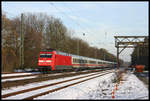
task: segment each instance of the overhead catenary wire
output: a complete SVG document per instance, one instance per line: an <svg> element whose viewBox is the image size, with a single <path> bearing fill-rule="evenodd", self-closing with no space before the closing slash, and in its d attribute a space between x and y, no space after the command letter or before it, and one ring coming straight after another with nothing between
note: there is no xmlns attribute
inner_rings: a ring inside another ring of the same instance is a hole
<svg viewBox="0 0 150 101"><path fill-rule="evenodd" d="M68 7L65 3L66 6L64 7L68 8L68 10L72 12L74 15L77 14L78 14L77 17L81 17L80 16L79 14L74 12L72 9L73 8ZM88 24L83 24L86 25ZM93 32L92 30L91 32ZM84 16L84 18L85 18L85 17ZM94 30L94 32L95 32L95 31Z"/></svg>
<svg viewBox="0 0 150 101"><path fill-rule="evenodd" d="M73 18L70 17L70 16L61 10L59 8L54 5L54 3L50 3L51 5L54 6L57 10L64 14L63 15L67 16L69 19L73 20L75 24L77 24L79 28L80 27L81 30L82 28L85 29L85 28L83 28L83 26L81 26L81 24L80 24L74 20ZM69 8L67 10L68 10L74 14L75 14L75 12L71 10L71 8L66 6L66 5L65 8ZM106 34L107 34L107 32L105 32L105 39L106 39ZM114 44L114 43L107 43L107 44ZM89 33L89 31L86 30L86 32L88 32ZM85 35L85 33L83 32L83 35ZM93 32L93 31L90 31L90 32ZM79 16L78 17L79 17ZM105 42L106 43L106 42Z"/></svg>
<svg viewBox="0 0 150 101"><path fill-rule="evenodd" d="M79 26L81 30L84 29L84 30L86 29L81 26L81 25L68 15L61 10L57 8L59 7L57 7L53 4L55 3L49 3L53 6L64 15L66 16L73 21L74 21L74 23L78 25L78 28ZM87 32L88 32L90 31L85 31ZM81 32L84 33L86 32Z"/></svg>
<svg viewBox="0 0 150 101"><path fill-rule="evenodd" d="M67 7L69 6L64 3L65 4L64 7L67 8L68 8L68 9L71 13L75 15L75 13L77 17L80 17L79 13L74 12L72 9L73 8ZM106 44L107 33L106 31L105 34L105 42ZM98 32L92 31L89 32L93 32L97 33ZM115 44L113 43L107 43L110 44ZM88 24L83 24L86 25ZM65 7L65 5L66 5L66 6ZM84 16L84 18L85 18L85 17Z"/></svg>
<svg viewBox="0 0 150 101"><path fill-rule="evenodd" d="M78 14L79 13L75 13L72 9L73 8L68 7L65 3L66 6L63 7L67 8L72 14L76 15L74 14ZM74 16L77 17L75 16L82 18L78 15ZM88 24L83 24L86 25ZM93 32L92 30L91 32ZM80 26L81 26L81 25L80 24ZM85 27L84 26L84 28L85 28ZM89 32L89 31L88 30L88 32Z"/></svg>
<svg viewBox="0 0 150 101"><path fill-rule="evenodd" d="M77 14L79 13L75 13L72 9L73 8L71 8L66 5L65 7L69 9L67 10L70 10L73 14ZM102 44L106 43L106 42L107 40L106 41L107 37L107 32L105 32L105 42ZM108 44L116 44L112 42L108 42L110 43L107 43ZM80 17L78 14L77 17ZM88 24L83 24L86 25ZM91 32L93 32L92 30ZM95 31L94 30L94 32L95 32Z"/></svg>

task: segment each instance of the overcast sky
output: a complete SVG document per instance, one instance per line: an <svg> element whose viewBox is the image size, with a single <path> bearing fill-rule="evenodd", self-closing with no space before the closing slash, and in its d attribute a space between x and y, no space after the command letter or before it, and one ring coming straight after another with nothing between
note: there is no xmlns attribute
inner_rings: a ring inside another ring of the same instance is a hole
<svg viewBox="0 0 150 101"><path fill-rule="evenodd" d="M80 2L64 2L66 1L60 2L56 2L52 1L54 2L2 2L2 11L6 12L7 17L11 18L16 16L20 16L21 13L31 12L33 13L40 12L45 13L48 15L52 15L58 18L60 18L66 27L75 31L75 34L71 35L74 37L79 37L84 40L88 42L91 46L95 46L99 48L104 48L115 55L116 55L115 41L114 36L116 35L127 36L125 35L132 36L148 36L148 2ZM133 49L126 49L120 54L120 58L126 61L130 61L131 60L130 53L131 55ZM83 36L83 33L85 33L85 36Z"/></svg>

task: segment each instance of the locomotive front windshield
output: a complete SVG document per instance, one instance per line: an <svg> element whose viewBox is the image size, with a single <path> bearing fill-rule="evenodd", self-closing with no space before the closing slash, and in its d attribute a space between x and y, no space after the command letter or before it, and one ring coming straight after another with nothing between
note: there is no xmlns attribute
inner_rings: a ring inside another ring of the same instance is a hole
<svg viewBox="0 0 150 101"><path fill-rule="evenodd" d="M40 54L40 58L51 58L52 56L52 54Z"/></svg>

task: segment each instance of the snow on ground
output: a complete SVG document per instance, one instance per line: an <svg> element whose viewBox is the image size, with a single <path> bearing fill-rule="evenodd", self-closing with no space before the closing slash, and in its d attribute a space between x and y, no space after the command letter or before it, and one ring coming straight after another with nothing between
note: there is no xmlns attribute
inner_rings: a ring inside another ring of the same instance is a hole
<svg viewBox="0 0 150 101"><path fill-rule="evenodd" d="M148 93L149 93L148 89L144 83L138 79L135 75L128 72L128 73L124 75L123 80L125 80L122 85L121 85L117 88L120 90L116 91L115 97L116 95L116 99L127 99L125 98L130 99L149 99L149 97Z"/></svg>
<svg viewBox="0 0 150 101"><path fill-rule="evenodd" d="M99 93L101 92L99 88L99 82L106 80L108 80L108 81L112 79L114 77L114 73L109 73L111 74L107 74L105 75L91 80L83 82L84 83L77 84L77 85L66 88L59 91L42 96L35 98L36 99L96 99L100 98Z"/></svg>
<svg viewBox="0 0 150 101"><path fill-rule="evenodd" d="M33 72L29 73L18 73L8 74L4 74L0 75L3 77L12 76L15 76L25 75L36 74L40 74L40 72Z"/></svg>
<svg viewBox="0 0 150 101"><path fill-rule="evenodd" d="M96 78L79 84L74 86L69 87L59 91L35 98L36 99L112 99L112 90L114 89L114 85L116 84L112 83L112 82L115 76L115 74L113 73L109 74L108 74L102 77ZM124 78L122 79L126 80L122 83L123 84L118 86L118 90L115 93L115 98L113 99L148 99L148 95L149 91L148 90L142 82L134 75L129 73L125 74L124 73Z"/></svg>
<svg viewBox="0 0 150 101"><path fill-rule="evenodd" d="M12 81L20 80L27 79L36 78L38 76L31 76L29 77L21 77L13 78L5 79L1 79L1 82ZM11 77L16 76L25 75L36 74L40 74L40 72L34 72L30 73L21 73L17 74L19 73L15 74L3 74L2 77L13 76ZM64 73L57 73L55 74L50 74L46 76L60 75ZM72 73L77 73L75 72L69 72Z"/></svg>
<svg viewBox="0 0 150 101"><path fill-rule="evenodd" d="M23 86L11 87L10 89L2 90L2 95L5 94L13 92L22 90L26 89L40 86L48 84L62 81L71 79L75 78L89 75L94 74L96 73L90 73L88 74L84 74L76 76L70 77L61 78L52 80L45 81L41 82L31 83Z"/></svg>
<svg viewBox="0 0 150 101"><path fill-rule="evenodd" d="M36 78L38 76L32 76L28 77L21 77L17 78L5 79L1 79L1 82L12 81L16 80L20 80L27 79Z"/></svg>
<svg viewBox="0 0 150 101"><path fill-rule="evenodd" d="M112 82L116 76L115 73L112 73L90 80L83 82L73 86L68 87L64 89L51 93L35 98L36 99L112 99L112 90L114 89L114 85L116 84L112 83ZM130 73L127 73L123 75L123 80L124 80L122 84L118 86L118 90L116 91L114 95L116 97L113 99L149 99L148 93L149 93L148 89L145 86L134 74ZM2 95L5 94L12 92L21 90L25 89L39 86L54 82L61 81L74 78L77 77L81 77L79 76L74 76L76 77L71 77L63 78L55 80L51 80L38 83L34 83L23 86L14 87L10 89L6 90L2 90ZM22 96L23 97L13 96L5 99L21 99L27 97L25 96L30 96L34 94L36 94L40 92L46 91L52 89L47 87L47 88L40 90L40 89L36 91L32 91L29 93L25 93L21 94ZM59 86L64 86L64 84L59 84L61 85L56 85L53 87L51 88L61 87ZM69 83L65 83L65 85L67 84Z"/></svg>

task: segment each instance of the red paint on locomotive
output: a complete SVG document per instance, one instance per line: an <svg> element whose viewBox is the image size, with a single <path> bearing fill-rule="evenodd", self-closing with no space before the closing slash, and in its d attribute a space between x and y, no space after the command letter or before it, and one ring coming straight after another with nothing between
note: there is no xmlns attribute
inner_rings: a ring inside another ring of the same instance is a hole
<svg viewBox="0 0 150 101"><path fill-rule="evenodd" d="M56 51L52 51L50 52L40 52L38 59L38 66L41 67L43 66L44 68L44 66L50 68L47 70L55 70L55 67L58 66L60 66L56 68L59 69L60 67L60 69L64 66L72 66L71 57L72 56L66 56L58 54L57 53Z"/></svg>
<svg viewBox="0 0 150 101"><path fill-rule="evenodd" d="M61 65L68 66L72 66L71 60L71 56L65 56L56 54L55 57L55 65Z"/></svg>

